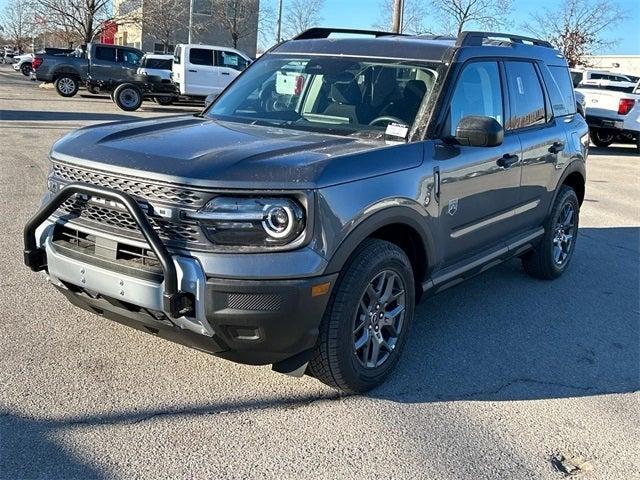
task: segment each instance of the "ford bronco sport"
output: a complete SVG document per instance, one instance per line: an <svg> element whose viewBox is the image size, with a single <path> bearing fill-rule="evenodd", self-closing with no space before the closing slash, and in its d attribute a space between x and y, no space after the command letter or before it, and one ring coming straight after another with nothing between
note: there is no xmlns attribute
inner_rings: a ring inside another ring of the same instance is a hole
<svg viewBox="0 0 640 480"><path fill-rule="evenodd" d="M273 365L274 370L295 375L307 374L346 392L362 392L379 384L396 364L409 334L415 303L512 257L520 257L527 274L551 280L566 271L575 249L580 206L584 198L588 132L584 118L578 114L566 60L546 42L521 36L465 31L457 39L329 29L313 29L275 47L248 68L202 114L110 123L80 129L59 140L52 148L48 191L40 210L24 227L25 262L34 271L45 270L52 284L78 307L139 329L236 362Z"/></svg>

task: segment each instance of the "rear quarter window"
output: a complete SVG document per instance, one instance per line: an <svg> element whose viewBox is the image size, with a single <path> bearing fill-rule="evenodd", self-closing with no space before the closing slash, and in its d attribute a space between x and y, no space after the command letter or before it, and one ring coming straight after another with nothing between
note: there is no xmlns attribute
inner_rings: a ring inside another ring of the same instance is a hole
<svg viewBox="0 0 640 480"><path fill-rule="evenodd" d="M191 48L189 52L189 62L194 65L213 66L214 64L214 51L209 49Z"/></svg>
<svg viewBox="0 0 640 480"><path fill-rule="evenodd" d="M544 68L542 69L545 82L552 106L554 116L562 116L576 113L576 102L574 94L572 79L567 68L559 66L548 66L548 72Z"/></svg>

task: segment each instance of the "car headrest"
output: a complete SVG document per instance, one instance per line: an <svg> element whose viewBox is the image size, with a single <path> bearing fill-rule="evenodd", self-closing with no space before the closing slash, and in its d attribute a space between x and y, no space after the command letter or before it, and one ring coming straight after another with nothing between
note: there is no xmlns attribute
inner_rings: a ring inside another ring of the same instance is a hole
<svg viewBox="0 0 640 480"><path fill-rule="evenodd" d="M344 72L336 75L326 76L325 75L324 82L330 84L330 96L332 101L344 104L355 105L360 104L362 99L360 90L357 84L355 76L347 72Z"/></svg>
<svg viewBox="0 0 640 480"><path fill-rule="evenodd" d="M425 82L421 80L411 80L406 83L403 94L406 100L412 101L416 101L420 102L424 96L427 90L427 87Z"/></svg>

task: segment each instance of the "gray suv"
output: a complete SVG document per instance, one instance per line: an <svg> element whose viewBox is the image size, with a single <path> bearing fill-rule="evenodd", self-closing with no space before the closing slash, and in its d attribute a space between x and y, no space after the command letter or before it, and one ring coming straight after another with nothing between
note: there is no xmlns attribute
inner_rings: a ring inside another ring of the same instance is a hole
<svg viewBox="0 0 640 480"><path fill-rule="evenodd" d="M392 370L410 333L416 303L510 258L519 256L527 273L541 279L555 279L567 269L575 249L580 205L584 198L588 138L586 120L578 113L566 60L546 42L521 36L465 31L457 38L394 35L383 32L313 29L273 48L247 69L201 114L112 123L80 129L59 140L52 149L48 191L40 210L24 227L25 262L33 271L45 270L52 284L76 306L133 327L236 362L273 365L273 370L294 375L308 374L345 392L363 392L379 384Z"/></svg>

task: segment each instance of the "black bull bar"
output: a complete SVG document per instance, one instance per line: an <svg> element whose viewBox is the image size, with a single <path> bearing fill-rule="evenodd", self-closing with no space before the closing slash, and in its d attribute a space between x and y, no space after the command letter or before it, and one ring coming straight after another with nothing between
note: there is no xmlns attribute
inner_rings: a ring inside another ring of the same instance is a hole
<svg viewBox="0 0 640 480"><path fill-rule="evenodd" d="M33 272L47 269L46 253L43 247L38 248L35 235L36 229L54 213L60 205L75 194L84 194L118 202L123 205L134 220L152 250L160 262L164 275L164 290L162 295L163 311L172 318L177 318L193 312L193 297L191 293L179 291L177 273L175 265L170 254L151 225L138 203L129 195L119 191L103 187L81 183L72 183L65 186L28 221L24 228L24 262Z"/></svg>

